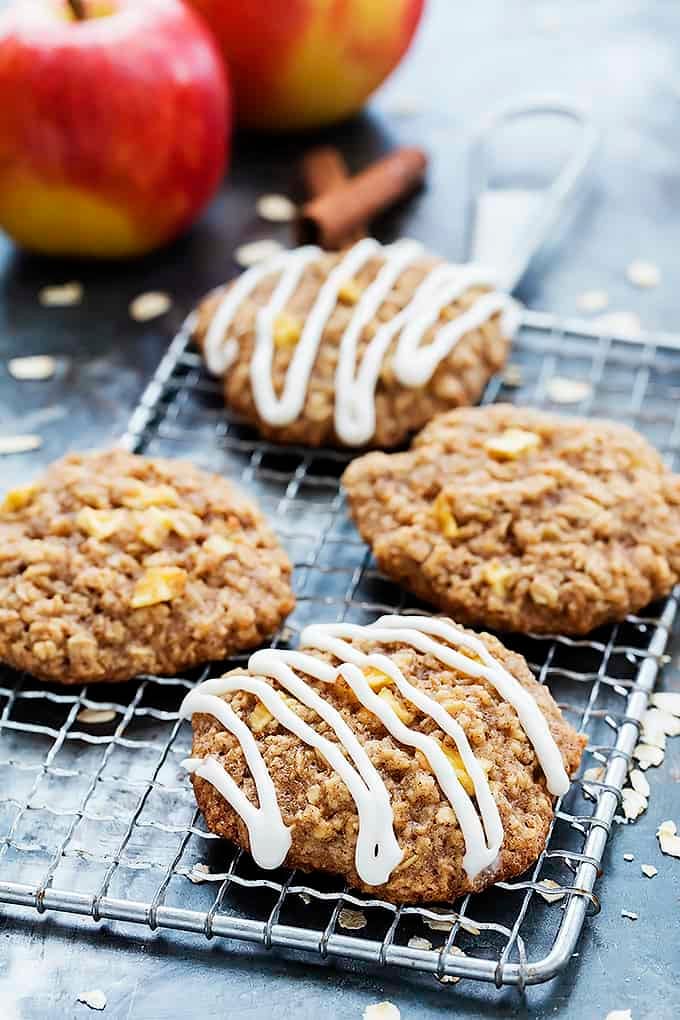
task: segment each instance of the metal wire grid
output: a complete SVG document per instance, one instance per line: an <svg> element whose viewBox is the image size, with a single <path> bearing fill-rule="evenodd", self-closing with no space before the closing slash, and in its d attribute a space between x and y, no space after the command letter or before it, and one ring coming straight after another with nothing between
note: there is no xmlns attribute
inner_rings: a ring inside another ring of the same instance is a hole
<svg viewBox="0 0 680 1020"><path fill-rule="evenodd" d="M130 684L72 690L48 685L4 669L0 681L0 901L148 925L252 941L262 945L401 966L453 981L463 977L521 986L550 979L569 962L587 913L598 909L594 888L649 694L661 664L677 606L677 592L662 605L577 641L560 636L513 638L509 642L526 655L539 681L547 681L569 718L590 737L583 768L603 765L598 781L582 779L557 806L550 839L536 866L521 880L497 884L491 892L436 909L392 904L352 893L333 877L259 871L250 857L205 830L179 763L189 750L190 732L176 715L180 698L212 668L181 677L144 676ZM274 641L286 645L311 619L366 622L383 612L423 612L416 600L380 575L347 518L338 480L349 456L338 451L279 447L259 440L250 428L224 414L219 384L203 375L199 357L189 348L188 325L174 340L131 419L122 444L153 455L181 455L237 478L255 494L276 526L293 559L298 607ZM680 448L680 355L673 351L677 338L656 336L634 343L529 312L512 356L521 377L511 388L499 378L485 396L550 407L550 380L559 374L588 383L581 402L561 410L605 414L641 428L672 463ZM360 908L367 921L360 931L343 927L343 907ZM83 708L109 711L110 721L86 723L78 717Z"/></svg>

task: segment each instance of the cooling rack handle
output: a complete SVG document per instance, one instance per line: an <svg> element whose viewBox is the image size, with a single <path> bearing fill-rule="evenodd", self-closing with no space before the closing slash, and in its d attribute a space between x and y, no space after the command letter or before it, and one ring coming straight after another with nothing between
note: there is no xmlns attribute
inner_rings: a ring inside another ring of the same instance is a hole
<svg viewBox="0 0 680 1020"><path fill-rule="evenodd" d="M468 170L469 190L467 242L467 258L479 262L479 230L483 216L493 217L495 257L482 259L493 262L501 286L510 293L515 290L535 256L549 239L570 200L582 184L600 141L600 132L584 107L558 97L544 95L515 100L491 111L484 119L471 144ZM579 128L571 153L549 186L535 190L489 188L489 157L492 144L499 132L509 124L542 116L569 120ZM485 197L494 199L494 206L483 207ZM505 230L500 229L499 219L505 219Z"/></svg>

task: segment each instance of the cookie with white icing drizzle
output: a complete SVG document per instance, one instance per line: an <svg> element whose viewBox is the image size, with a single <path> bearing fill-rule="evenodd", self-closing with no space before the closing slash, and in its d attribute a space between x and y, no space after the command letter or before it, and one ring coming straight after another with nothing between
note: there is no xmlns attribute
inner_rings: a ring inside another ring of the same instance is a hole
<svg viewBox="0 0 680 1020"><path fill-rule="evenodd" d="M186 696L181 712L193 722L193 756L185 762L209 829L248 849L262 868L286 866L337 873L353 885L401 901L443 901L522 872L541 853L552 818L555 798L568 792L570 774L577 768L584 742L562 716L549 691L534 680L524 660L488 634L477 635L443 618L385 616L368 626L325 624L306 628L297 651L271 649L255 652L246 668L206 682Z"/></svg>
<svg viewBox="0 0 680 1020"><path fill-rule="evenodd" d="M433 420L415 439L410 451L391 454L377 452L355 459L342 476L351 513L383 572L431 604L466 624L523 632L583 634L604 623L621 620L669 592L680 579L680 475L670 472L659 453L637 432L618 422L561 416L534 409L500 404L454 410Z"/></svg>
<svg viewBox="0 0 680 1020"><path fill-rule="evenodd" d="M209 295L199 307L195 334L210 372L224 378L225 401L265 436L280 442L325 445L391 447L401 442L439 412L478 400L491 376L504 364L509 344L519 319L514 301L494 289L493 273L477 265L452 265L428 254L417 241L404 240L385 246L368 237L341 253L325 253L312 245L288 251L246 271L230 285Z"/></svg>

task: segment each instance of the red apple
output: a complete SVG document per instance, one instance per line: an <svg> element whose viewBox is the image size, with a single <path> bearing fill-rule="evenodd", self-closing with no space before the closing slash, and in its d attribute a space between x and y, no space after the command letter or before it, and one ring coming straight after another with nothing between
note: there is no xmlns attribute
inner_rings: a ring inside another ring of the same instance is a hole
<svg viewBox="0 0 680 1020"><path fill-rule="evenodd" d="M181 0L26 0L0 14L0 225L21 245L36 252L75 255L124 256L145 253L185 230L213 194L223 176L229 148L231 103L224 67L207 28Z"/></svg>
<svg viewBox="0 0 680 1020"><path fill-rule="evenodd" d="M313 127L339 120L359 110L367 97L395 67L407 49L420 18L425 0L188 0L203 15L216 35L228 65L234 89L237 118L246 126L276 130Z"/></svg>

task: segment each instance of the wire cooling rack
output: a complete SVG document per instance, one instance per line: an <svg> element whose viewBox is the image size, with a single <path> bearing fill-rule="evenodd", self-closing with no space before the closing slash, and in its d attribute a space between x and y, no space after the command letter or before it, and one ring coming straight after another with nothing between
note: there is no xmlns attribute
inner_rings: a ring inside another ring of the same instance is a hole
<svg viewBox="0 0 680 1020"><path fill-rule="evenodd" d="M470 978L522 986L550 979L569 962L587 914L599 908L593 889L621 799L621 791L677 608L677 594L622 623L575 641L562 636L510 638L509 643L525 654L539 680L547 682L566 714L590 739L581 778L557 806L550 839L537 864L521 879L495 885L492 891L433 909L393 904L352 893L334 877L259 871L249 856L206 831L179 763L189 753L190 729L176 714L182 696L212 668L180 677L144 676L126 685L63 688L4 670L0 679L0 901L140 924L241 940L427 972L444 981ZM286 645L310 621L368 622L382 612L423 612L417 601L378 573L346 514L338 479L349 457L338 451L276 446L260 440L250 428L225 415L219 383L205 376L185 330L174 340L133 415L122 441L127 448L152 455L182 456L237 479L260 500L294 561L298 606L274 641ZM584 382L580 400L561 411L609 416L640 428L672 463L680 448L680 338L658 335L631 341L528 312L512 356L512 374L493 382L485 397L549 407L557 375ZM107 713L88 723L80 715L85 708Z"/></svg>

